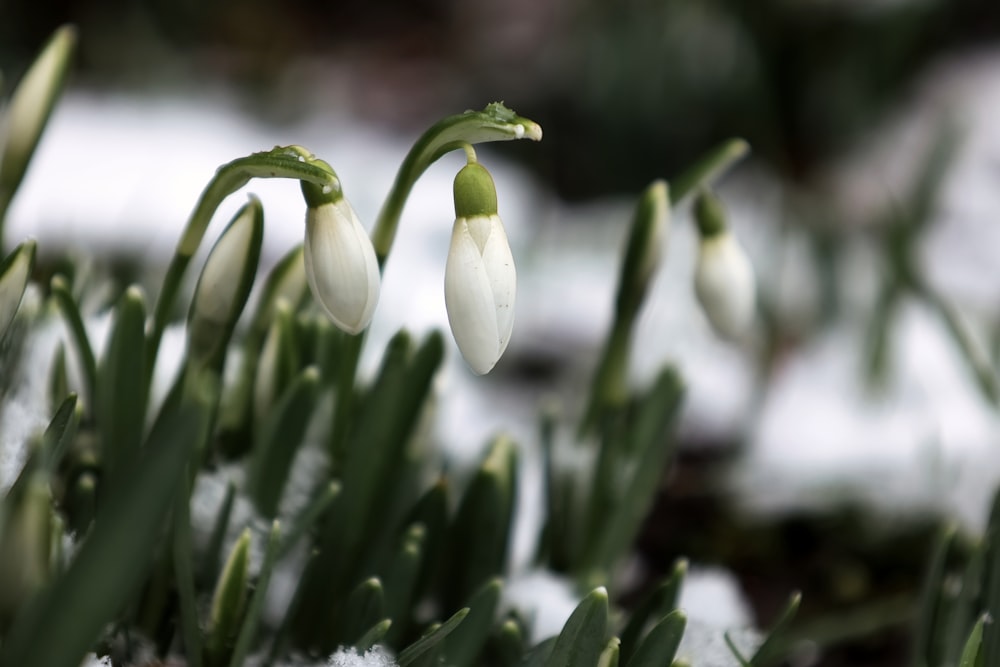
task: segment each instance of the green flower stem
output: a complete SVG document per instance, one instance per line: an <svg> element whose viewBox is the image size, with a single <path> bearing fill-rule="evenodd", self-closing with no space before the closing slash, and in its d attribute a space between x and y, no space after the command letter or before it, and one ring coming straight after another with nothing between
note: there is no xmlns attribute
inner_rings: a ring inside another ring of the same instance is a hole
<svg viewBox="0 0 1000 667"><path fill-rule="evenodd" d="M367 331L354 336L347 335L342 337L341 350L342 355L338 362L336 391L330 440L330 449L334 470L338 469L344 458L346 442L351 418L355 411L355 400L356 396L354 388L357 370Z"/></svg>
<svg viewBox="0 0 1000 667"><path fill-rule="evenodd" d="M383 267L393 244L405 202L415 183L429 166L448 152L478 143L512 140L524 138L539 141L542 137L542 129L537 123L517 115L501 103L492 103L481 111L469 111L443 119L427 130L415 143L405 158L379 215L372 236L378 263Z"/></svg>
<svg viewBox="0 0 1000 667"><path fill-rule="evenodd" d="M325 164L318 161L305 149L299 146L288 146L257 153L233 161L220 167L202 193L179 241L167 273L155 308L152 329L149 335L147 352L149 361L154 360L163 331L170 316L188 264L200 245L209 224L216 210L224 199L244 186L253 178L286 178L309 182L324 187L339 189L339 179Z"/></svg>
<svg viewBox="0 0 1000 667"><path fill-rule="evenodd" d="M656 180L642 193L637 204L626 245L620 271L613 324L595 375L588 403L579 432L581 436L595 427L603 413L623 407L627 399L627 385L626 380L633 329L650 284L660 262L669 226L669 187L663 180Z"/></svg>

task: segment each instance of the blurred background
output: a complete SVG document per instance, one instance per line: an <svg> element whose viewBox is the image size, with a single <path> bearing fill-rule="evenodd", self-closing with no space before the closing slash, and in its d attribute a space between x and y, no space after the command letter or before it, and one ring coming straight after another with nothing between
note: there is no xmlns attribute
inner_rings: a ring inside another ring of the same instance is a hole
<svg viewBox="0 0 1000 667"><path fill-rule="evenodd" d="M957 521L972 540L982 529L1000 472L1000 430L994 393L1000 345L1000 131L993 123L1000 105L1000 3L984 0L414 0L404 2L233 0L4 0L0 7L0 63L5 94L58 24L76 23L81 42L69 89L11 219L12 230L45 238L72 212L77 242L112 218L125 227L132 219L105 197L85 200L76 174L55 173L67 191L54 197L42 172L68 162L58 147L79 138L90 161L100 151L125 169L167 156L166 140L244 138L213 164L315 132L318 117L334 118L343 143L330 139L353 169L361 209L370 220L399 160L366 167L375 157L354 146L380 137L377 157L398 156L430 122L499 99L545 128L544 142L495 148L504 218L535 218L520 243L524 256L517 337L489 395L445 425L492 424L487 408L515 388L536 399L544 385L576 386L608 325L616 257L633 197L655 178L672 178L719 141L736 135L748 140L754 152L719 188L760 273L760 318L754 338L735 346L716 341L694 305L689 283L695 243L684 206L678 211L670 252L639 333L635 381L651 377L650 361L676 360L691 385L678 458L639 546L638 580L651 580L684 554L698 567L721 568L747 610L718 617L766 627L793 589L804 591L796 665L906 665L914 607L934 536L943 520ZM108 143L121 118L147 128L121 144ZM178 194L172 239L198 192ZM105 235L102 247L126 264L114 242L118 231ZM420 294L410 307L444 311ZM177 175L144 176L151 190ZM519 408L533 434L531 404ZM203 185L212 167L190 177Z"/></svg>

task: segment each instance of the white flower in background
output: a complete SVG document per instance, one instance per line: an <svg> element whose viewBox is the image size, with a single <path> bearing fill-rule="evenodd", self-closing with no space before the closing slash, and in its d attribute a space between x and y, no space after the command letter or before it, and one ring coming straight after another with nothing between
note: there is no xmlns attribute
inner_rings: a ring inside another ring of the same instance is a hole
<svg viewBox="0 0 1000 667"><path fill-rule="evenodd" d="M307 279L312 293L336 326L350 334L358 334L367 327L371 320L378 301L380 286L380 271L372 243L350 204L341 193L324 193L316 186L303 182L303 190L308 204L304 248L304 260Z"/></svg>
<svg viewBox="0 0 1000 667"><path fill-rule="evenodd" d="M720 202L709 193L702 193L695 205L695 213L701 237L695 272L694 284L696 296L713 328L721 337L731 340L739 339L748 332L753 322L756 300L756 284L753 268L742 246L726 227Z"/></svg>
<svg viewBox="0 0 1000 667"><path fill-rule="evenodd" d="M459 173L453 183L456 215L445 272L445 298L450 326L462 356L474 372L481 375L489 372L495 365L508 345L513 325L516 284L516 272L512 254L502 222L498 215L495 186L489 172L477 163L469 163Z"/></svg>

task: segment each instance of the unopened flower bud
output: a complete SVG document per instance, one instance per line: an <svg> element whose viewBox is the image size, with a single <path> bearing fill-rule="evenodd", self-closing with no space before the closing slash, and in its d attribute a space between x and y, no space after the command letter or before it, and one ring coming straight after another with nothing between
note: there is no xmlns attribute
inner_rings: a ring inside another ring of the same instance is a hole
<svg viewBox="0 0 1000 667"><path fill-rule="evenodd" d="M750 328L755 313L756 288L753 268L742 246L726 227L724 213L720 202L710 193L705 192L700 195L695 205L695 213L701 237L695 275L695 289L696 295L710 323L720 336L732 340L742 337Z"/></svg>
<svg viewBox="0 0 1000 667"><path fill-rule="evenodd" d="M317 186L303 181L302 188L307 204L304 262L309 285L314 297L337 327L350 334L358 334L367 327L371 320L378 301L380 286L380 270L372 243L351 206L339 191L325 192Z"/></svg>
<svg viewBox="0 0 1000 667"><path fill-rule="evenodd" d="M210 358L218 355L229 339L248 298L257 269L263 236L263 210L259 200L253 197L242 207L217 241L207 259L197 284L189 315L189 353L195 358Z"/></svg>
<svg viewBox="0 0 1000 667"><path fill-rule="evenodd" d="M498 215L495 186L489 172L477 163L470 163L459 172L454 183L454 196L456 215L445 273L445 296L449 322L456 342L465 360L476 374L485 374L492 369L507 347L513 326L516 285L516 272L511 251L501 219Z"/></svg>

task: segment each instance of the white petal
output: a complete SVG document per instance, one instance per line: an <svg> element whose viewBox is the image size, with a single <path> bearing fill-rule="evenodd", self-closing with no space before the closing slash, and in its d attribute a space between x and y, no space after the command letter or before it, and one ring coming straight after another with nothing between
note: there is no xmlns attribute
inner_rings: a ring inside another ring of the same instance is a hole
<svg viewBox="0 0 1000 667"><path fill-rule="evenodd" d="M706 315L715 329L721 336L735 340L745 334L752 322L755 308L755 281L753 269L743 249L732 235L727 232L702 241L695 274L695 291Z"/></svg>
<svg viewBox="0 0 1000 667"><path fill-rule="evenodd" d="M513 326L516 289L516 271L514 261L506 234L500 218L494 215L490 216L491 232L483 249L483 260L490 280L499 340L498 357L502 355L508 344Z"/></svg>
<svg viewBox="0 0 1000 667"><path fill-rule="evenodd" d="M484 374L493 368L501 354L500 335L498 331L493 286L484 260L464 218L458 218L454 226L445 273L445 294L446 306L453 335L465 360L476 374Z"/></svg>
<svg viewBox="0 0 1000 667"><path fill-rule="evenodd" d="M308 210L306 220L306 233L304 255L307 278L314 296L323 307L335 325L351 334L357 334L369 324L377 304L380 285L380 274L372 243L347 201L342 199L335 204L325 204Z"/></svg>

